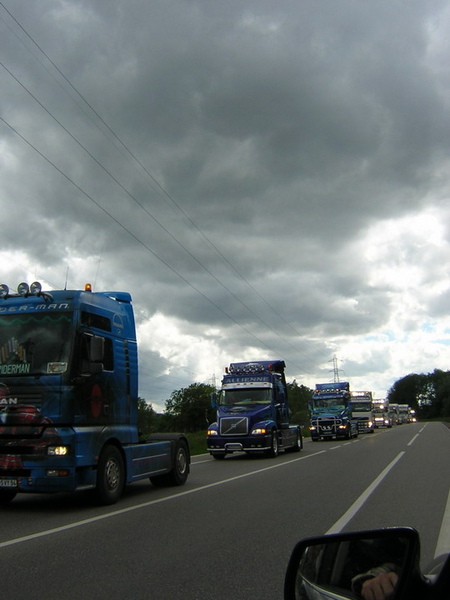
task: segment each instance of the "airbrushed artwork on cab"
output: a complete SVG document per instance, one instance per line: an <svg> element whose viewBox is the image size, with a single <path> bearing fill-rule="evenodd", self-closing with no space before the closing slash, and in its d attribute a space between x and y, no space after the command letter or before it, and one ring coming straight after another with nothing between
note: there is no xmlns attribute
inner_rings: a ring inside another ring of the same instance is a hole
<svg viewBox="0 0 450 600"><path fill-rule="evenodd" d="M11 395L9 388L6 384L0 382L0 470L21 468L23 464L23 457L26 456L27 460L39 459L45 453L50 439L53 441L59 437L49 418L44 416L36 406L20 402ZM16 439L21 439L20 453L17 453ZM9 447L14 448L13 453L8 451Z"/></svg>

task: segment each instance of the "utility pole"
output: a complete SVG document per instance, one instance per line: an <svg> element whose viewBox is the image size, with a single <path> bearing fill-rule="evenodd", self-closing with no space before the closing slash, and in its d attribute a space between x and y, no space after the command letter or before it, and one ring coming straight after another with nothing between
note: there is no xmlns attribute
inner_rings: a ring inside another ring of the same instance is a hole
<svg viewBox="0 0 450 600"><path fill-rule="evenodd" d="M336 383L340 381L339 377L339 373L340 369L338 367L338 360L336 356L337 355L334 355L332 361L329 361L333 363L334 383Z"/></svg>
<svg viewBox="0 0 450 600"><path fill-rule="evenodd" d="M217 389L216 384L216 376L215 372L214 372L211 378L211 384L214 388L215 390Z"/></svg>

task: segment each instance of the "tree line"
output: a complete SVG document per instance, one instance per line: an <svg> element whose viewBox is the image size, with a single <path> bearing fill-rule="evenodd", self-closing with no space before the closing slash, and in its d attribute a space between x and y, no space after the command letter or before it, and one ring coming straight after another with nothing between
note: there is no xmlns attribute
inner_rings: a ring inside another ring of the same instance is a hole
<svg viewBox="0 0 450 600"><path fill-rule="evenodd" d="M389 391L387 397L390 403L407 404L416 411L417 417L422 420L435 419L444 419L450 417L450 371L443 371L436 368L433 372L426 374L410 374L396 381Z"/></svg>
<svg viewBox="0 0 450 600"><path fill-rule="evenodd" d="M213 386L201 383L194 383L187 387L173 391L169 399L165 401L165 410L162 414L154 411L152 406L140 397L138 401L139 429L145 435L155 432L181 431L187 433L194 433L205 429L216 419L215 410L211 407L210 396L215 390ZM450 371L444 371L436 369L431 373L425 374L410 374L396 381L388 392L387 397L391 403L407 404L416 411L417 418L425 420L430 419L438 419L450 417ZM313 394L313 390L303 385L299 385L295 380L287 385L290 410L292 414L291 419L292 424L307 425L309 421L309 415L308 404Z"/></svg>
<svg viewBox="0 0 450 600"><path fill-rule="evenodd" d="M138 428L145 435L155 432L181 431L187 433L194 433L206 429L216 418L216 411L211 406L210 394L216 391L215 387L201 383L194 383L187 387L173 391L170 398L165 401L165 411L161 413L156 413L151 405L141 398L138 399ZM291 422L297 424L305 424L309 421L308 402L314 392L309 388L299 384L295 381L287 384L290 409L292 413Z"/></svg>

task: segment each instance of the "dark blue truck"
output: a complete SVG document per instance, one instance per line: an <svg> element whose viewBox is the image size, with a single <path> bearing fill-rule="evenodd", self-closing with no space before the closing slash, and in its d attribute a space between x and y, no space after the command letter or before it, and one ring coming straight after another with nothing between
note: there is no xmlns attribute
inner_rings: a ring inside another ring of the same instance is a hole
<svg viewBox="0 0 450 600"><path fill-rule="evenodd" d="M138 357L134 314L130 294L125 292L92 292L89 283L84 290L43 292L40 285L36 282L30 286L21 283L16 293L11 293L6 285L0 285L0 504L11 501L17 493L64 492L92 489L101 504L111 504L117 501L127 483L147 478L156 485L167 484L181 485L186 481L190 466L190 454L187 440L182 434L156 434L145 440L141 439L138 430Z"/></svg>
<svg viewBox="0 0 450 600"><path fill-rule="evenodd" d="M309 428L312 442L325 439L350 439L358 436L358 428L356 420L352 416L350 387L348 382L335 382L331 383L320 383L316 384L312 400L309 406L311 414L310 424Z"/></svg>
<svg viewBox="0 0 450 600"><path fill-rule="evenodd" d="M277 456L280 450L289 451L299 451L304 445L300 426L290 424L290 413L285 375L285 362L281 360L232 363L226 370L219 393L212 394L212 405L217 411L217 420L209 426L207 433L207 447L210 454L217 459L222 459L228 454L235 452L258 453L273 457Z"/></svg>

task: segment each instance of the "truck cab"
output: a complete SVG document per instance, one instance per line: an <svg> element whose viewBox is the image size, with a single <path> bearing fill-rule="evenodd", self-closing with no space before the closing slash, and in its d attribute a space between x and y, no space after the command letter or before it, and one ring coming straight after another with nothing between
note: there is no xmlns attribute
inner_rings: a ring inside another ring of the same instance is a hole
<svg viewBox="0 0 450 600"><path fill-rule="evenodd" d="M375 399L373 403L374 423L375 428L385 427L390 428L392 427L392 419L389 412L389 402L384 399Z"/></svg>
<svg viewBox="0 0 450 600"><path fill-rule="evenodd" d="M130 294L126 292L93 292L89 284L82 290L56 290L45 293L37 282L31 285L21 284L16 293L11 293L6 285L0 286L0 504L8 502L18 493L48 493L92 489L101 504L111 504L119 498L126 484L147 477L156 484L166 478L177 484L183 484L189 472L189 448L184 436L177 434L159 436L145 444L140 438L137 425L138 411L138 358L134 314Z"/></svg>
<svg viewBox="0 0 450 600"><path fill-rule="evenodd" d="M309 406L311 414L310 424L309 428L312 441L316 441L328 439L350 439L359 435L356 419L353 419L351 407L349 382L334 382L332 383L320 383L316 384L312 400Z"/></svg>
<svg viewBox="0 0 450 600"><path fill-rule="evenodd" d="M230 364L223 378L220 392L212 394L211 402L217 413L217 420L209 426L207 433L207 446L210 453L215 459L221 459L234 452L258 453L273 457L277 456L280 450L300 451L303 443L301 429L298 425L290 425L290 414L285 376L284 374L285 364L281 359L274 361L259 361Z"/></svg>
<svg viewBox="0 0 450 600"><path fill-rule="evenodd" d="M359 433L374 433L375 426L374 421L373 399L371 391L356 391L351 393L351 406L352 416L357 422L358 429Z"/></svg>

